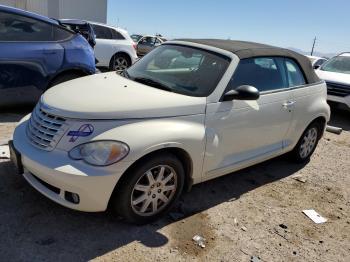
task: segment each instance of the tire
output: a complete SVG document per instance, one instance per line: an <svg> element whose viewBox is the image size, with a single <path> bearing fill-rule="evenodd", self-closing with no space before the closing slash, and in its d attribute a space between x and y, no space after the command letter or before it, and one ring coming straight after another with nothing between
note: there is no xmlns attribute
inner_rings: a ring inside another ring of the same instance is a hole
<svg viewBox="0 0 350 262"><path fill-rule="evenodd" d="M64 73L64 74L57 76L59 77L54 78L52 82L50 83L49 88L64 82L69 81L80 77L83 75L76 73Z"/></svg>
<svg viewBox="0 0 350 262"><path fill-rule="evenodd" d="M182 164L175 155L167 153L162 153L146 158L134 168L124 175L124 179L122 179L121 184L117 186L111 198L110 207L114 213L124 218L127 222L137 224L147 224L160 218L170 210L178 199L182 192L184 185L185 172ZM159 181L160 175L163 169L163 179Z"/></svg>
<svg viewBox="0 0 350 262"><path fill-rule="evenodd" d="M116 71L119 73L121 73L126 69L131 66L131 61L130 57L125 54L115 54L111 59L110 63L109 68L111 71Z"/></svg>
<svg viewBox="0 0 350 262"><path fill-rule="evenodd" d="M290 155L293 160L298 163L305 163L309 161L317 146L319 140L320 140L322 132L322 126L321 124L317 122L312 122L307 128L302 135L294 149L291 151Z"/></svg>

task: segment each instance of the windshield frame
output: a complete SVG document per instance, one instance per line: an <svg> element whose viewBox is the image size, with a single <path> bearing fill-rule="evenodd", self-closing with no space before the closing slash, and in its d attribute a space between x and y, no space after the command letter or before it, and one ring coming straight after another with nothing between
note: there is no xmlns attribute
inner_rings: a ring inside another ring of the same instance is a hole
<svg viewBox="0 0 350 262"><path fill-rule="evenodd" d="M213 86L208 89L208 92L201 94L190 93L190 91L185 92L181 90L173 89L175 88L168 88L172 90L167 90L165 91L177 93L182 95L194 97L208 97L214 93L220 83L230 67L232 60L232 56L227 54L227 52L218 52L212 48L208 47L208 49L204 47L185 43L180 43L172 41L173 42L168 42L163 44L159 47L153 50L144 57L149 57L162 47L165 46L169 46L173 47L175 46L182 47L199 51L208 54L208 56L217 57L221 59L223 68L221 70L217 75L217 80ZM134 78L138 78L134 76L128 72L137 64L141 62L140 60L139 62L135 64L126 70L126 77L135 82ZM151 80L155 80L162 84L167 85L162 79L155 78ZM152 78L151 76L141 75L141 77L148 77ZM158 88L151 85L147 85L153 88ZM138 73L144 73L143 71ZM159 69L162 70L164 69Z"/></svg>

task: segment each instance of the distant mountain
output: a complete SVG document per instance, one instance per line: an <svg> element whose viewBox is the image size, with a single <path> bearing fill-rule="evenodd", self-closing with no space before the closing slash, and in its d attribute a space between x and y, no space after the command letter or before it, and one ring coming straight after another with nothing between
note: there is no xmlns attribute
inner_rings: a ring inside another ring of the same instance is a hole
<svg viewBox="0 0 350 262"><path fill-rule="evenodd" d="M322 57L330 58L338 54L334 53L324 53L315 51L313 55L315 56ZM289 49L301 54L306 55L310 55L310 51L307 52L297 48L290 47L286 48Z"/></svg>

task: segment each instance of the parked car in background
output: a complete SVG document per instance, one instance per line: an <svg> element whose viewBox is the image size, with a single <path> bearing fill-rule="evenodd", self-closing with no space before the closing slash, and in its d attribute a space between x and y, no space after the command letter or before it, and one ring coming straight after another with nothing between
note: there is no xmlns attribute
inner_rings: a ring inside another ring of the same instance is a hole
<svg viewBox="0 0 350 262"><path fill-rule="evenodd" d="M109 207L131 223L148 223L165 214L174 204L184 190L189 190L192 185L224 175L286 153L297 162L307 162L312 155L330 117L330 110L326 101L327 95L325 83L318 78L306 57L288 50L255 43L225 40L184 40L166 42L119 75L114 72L96 75L64 83L47 91L32 113L21 120L14 132L14 140L10 142L11 158L17 169L32 186L52 200L64 206L74 209L93 212L104 211ZM46 126L53 127L47 131Z"/></svg>
<svg viewBox="0 0 350 262"><path fill-rule="evenodd" d="M139 38L139 39L137 42L137 53L139 56L143 56L166 41L168 41L166 39L158 35L154 36L147 35ZM139 35L133 35L135 40L136 39L137 39Z"/></svg>
<svg viewBox="0 0 350 262"><path fill-rule="evenodd" d="M138 59L136 51L136 45L130 37L127 31L122 29L95 22L90 22L94 30L96 37L95 55L98 61L97 66L100 67L104 67L114 71L122 72L133 64Z"/></svg>
<svg viewBox="0 0 350 262"><path fill-rule="evenodd" d="M314 69L317 69L318 68L328 60L328 59L322 57L312 56L307 55L306 57L308 57L311 62L312 65Z"/></svg>
<svg viewBox="0 0 350 262"><path fill-rule="evenodd" d="M138 43L138 42L143 36L144 35L134 34L130 36L132 40L136 43Z"/></svg>
<svg viewBox="0 0 350 262"><path fill-rule="evenodd" d="M0 106L9 106L17 104L31 104L37 102L42 93L52 86L79 77L89 75L95 73L95 59L93 50L86 40L81 35L69 30L62 26L55 20L29 12L14 8L4 6L0 6Z"/></svg>
<svg viewBox="0 0 350 262"><path fill-rule="evenodd" d="M93 29L90 23L86 21L77 19L62 19L58 20L60 24L77 33L80 33L88 42L92 48L94 48L96 44L95 34Z"/></svg>
<svg viewBox="0 0 350 262"><path fill-rule="evenodd" d="M332 58L325 63L318 69L316 71L317 75L326 82L327 86L328 98L329 101L345 105L350 110L350 53L343 53Z"/></svg>

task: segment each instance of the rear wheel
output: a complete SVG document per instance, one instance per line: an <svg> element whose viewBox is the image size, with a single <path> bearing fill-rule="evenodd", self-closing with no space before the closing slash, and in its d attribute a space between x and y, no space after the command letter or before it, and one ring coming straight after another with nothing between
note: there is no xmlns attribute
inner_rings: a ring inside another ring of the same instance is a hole
<svg viewBox="0 0 350 262"><path fill-rule="evenodd" d="M123 54L117 54L113 56L110 62L109 70L116 71L119 73L121 73L126 69L131 66L131 61L129 57L127 55Z"/></svg>
<svg viewBox="0 0 350 262"><path fill-rule="evenodd" d="M129 222L139 224L143 224L151 222L159 218L167 212L173 205L181 194L184 183L184 170L181 162L173 154L157 155L144 161L130 172L126 175L126 179L121 181L121 185L116 188L111 200L111 208L119 215L125 218Z"/></svg>
<svg viewBox="0 0 350 262"><path fill-rule="evenodd" d="M291 155L296 162L301 163L309 161L310 158L317 146L319 140L321 136L322 128L322 127L319 123L315 122L308 126L308 128L306 129L298 142L298 143L291 153Z"/></svg>

